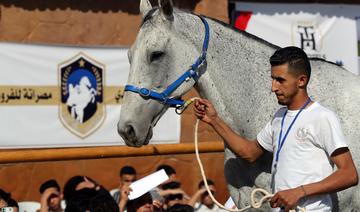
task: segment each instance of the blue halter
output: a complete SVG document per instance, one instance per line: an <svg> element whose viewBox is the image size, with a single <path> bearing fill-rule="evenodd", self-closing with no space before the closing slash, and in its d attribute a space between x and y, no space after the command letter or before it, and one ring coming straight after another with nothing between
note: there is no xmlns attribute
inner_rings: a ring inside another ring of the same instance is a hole
<svg viewBox="0 0 360 212"><path fill-rule="evenodd" d="M198 67L206 61L206 55L208 47L210 34L209 30L209 26L207 22L203 16L199 16L204 24L205 28L205 38L203 44L202 53L200 57L198 57L194 64L182 75L176 80L167 87L163 92L159 93L153 90L146 88L141 88L131 85L126 85L124 91L130 91L138 94L145 99L152 99L157 101L170 107L181 108L185 103L185 101L181 99L176 99L170 96L180 85L191 78L193 78L196 83L201 75L197 71Z"/></svg>

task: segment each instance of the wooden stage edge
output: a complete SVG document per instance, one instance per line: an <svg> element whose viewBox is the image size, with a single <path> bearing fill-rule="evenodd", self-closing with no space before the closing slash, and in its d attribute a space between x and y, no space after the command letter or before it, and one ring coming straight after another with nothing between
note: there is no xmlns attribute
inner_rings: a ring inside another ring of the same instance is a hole
<svg viewBox="0 0 360 212"><path fill-rule="evenodd" d="M5 150L0 150L0 164L31 162L62 161L69 160L97 159L108 158L126 157L147 156L161 155L180 154L195 154L195 144L191 143L180 143L178 144L167 144L147 145L140 148L124 146L89 147L65 148L39 149L27 149ZM224 146L223 142L200 142L198 146L200 153L205 153L224 152Z"/></svg>

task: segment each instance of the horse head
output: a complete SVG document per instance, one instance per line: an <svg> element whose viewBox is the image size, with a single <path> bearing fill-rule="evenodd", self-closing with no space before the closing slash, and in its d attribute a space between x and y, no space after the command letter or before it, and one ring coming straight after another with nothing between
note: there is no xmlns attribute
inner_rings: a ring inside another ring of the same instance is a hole
<svg viewBox="0 0 360 212"><path fill-rule="evenodd" d="M91 83L88 77L87 76L83 76L80 80L79 85L82 91L83 90L88 89L88 91L90 87L91 89Z"/></svg>
<svg viewBox="0 0 360 212"><path fill-rule="evenodd" d="M135 42L128 51L128 57L130 65L130 71L127 84L132 85L137 88L144 88L148 91L161 93L181 75L191 65L201 52L201 46L203 38L194 44L194 40L200 37L194 34L192 38L187 39L189 29L181 23L181 15L177 14L181 12L174 10L172 0L159 0L159 7L152 7L148 0L141 0L140 5L140 11L143 16L142 24L137 36ZM124 99L124 103L121 107L121 111L120 120L118 124L118 131L128 146L140 146L148 144L152 136L152 129L156 124L159 119L170 106L160 101L156 101L143 95L141 96L135 93L125 92ZM169 97L175 101L194 86L195 82L193 79L185 81L175 89L169 93Z"/></svg>

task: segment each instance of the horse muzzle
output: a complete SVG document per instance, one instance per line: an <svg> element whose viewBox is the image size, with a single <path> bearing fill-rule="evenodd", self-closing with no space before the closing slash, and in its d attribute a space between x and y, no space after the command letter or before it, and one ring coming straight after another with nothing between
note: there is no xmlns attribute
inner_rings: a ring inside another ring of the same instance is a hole
<svg viewBox="0 0 360 212"><path fill-rule="evenodd" d="M130 123L124 123L119 122L118 125L118 132L125 142L127 146L136 147L140 147L144 145L147 145L152 137L153 133L151 126L148 130L146 135L140 135L140 133L137 129L134 124Z"/></svg>

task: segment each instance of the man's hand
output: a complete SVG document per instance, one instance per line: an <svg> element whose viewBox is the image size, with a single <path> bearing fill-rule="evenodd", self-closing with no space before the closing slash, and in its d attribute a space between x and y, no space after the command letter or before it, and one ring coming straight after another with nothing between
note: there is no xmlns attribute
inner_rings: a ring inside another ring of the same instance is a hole
<svg viewBox="0 0 360 212"><path fill-rule="evenodd" d="M163 207L163 203L159 200L155 199L154 201L153 199L153 205L156 210L157 211L161 211Z"/></svg>
<svg viewBox="0 0 360 212"><path fill-rule="evenodd" d="M128 202L129 198L128 196L132 190L129 185L123 185L122 187L121 185L120 192L120 202L118 204L120 211L121 212L125 211L127 202Z"/></svg>
<svg viewBox="0 0 360 212"><path fill-rule="evenodd" d="M275 194L272 198L270 202L271 207L274 208L280 207L286 211L288 211L292 209L295 209L299 201L305 194L301 187L297 187L297 188L280 191Z"/></svg>
<svg viewBox="0 0 360 212"><path fill-rule="evenodd" d="M49 200L50 196L54 194L60 196L60 193L53 188L49 188L45 190L41 196L40 203L40 212L47 212L49 209Z"/></svg>
<svg viewBox="0 0 360 212"><path fill-rule="evenodd" d="M217 117L217 113L215 109L211 103L208 100L204 99L197 99L195 100L194 109L195 115L202 121L206 122L207 123L211 123Z"/></svg>
<svg viewBox="0 0 360 212"><path fill-rule="evenodd" d="M125 200L128 201L128 196L132 190L130 186L128 185L124 185L120 188L121 196L121 200Z"/></svg>
<svg viewBox="0 0 360 212"><path fill-rule="evenodd" d="M85 180L81 182L76 186L75 190L77 191L80 190L84 188L96 188L94 189L98 190L101 188L94 182L93 182L85 177L83 179Z"/></svg>

